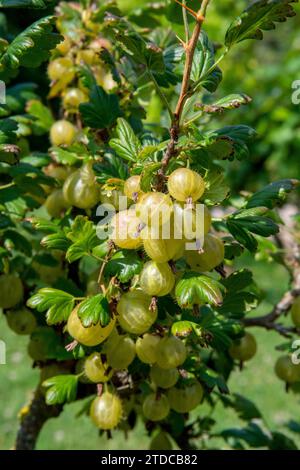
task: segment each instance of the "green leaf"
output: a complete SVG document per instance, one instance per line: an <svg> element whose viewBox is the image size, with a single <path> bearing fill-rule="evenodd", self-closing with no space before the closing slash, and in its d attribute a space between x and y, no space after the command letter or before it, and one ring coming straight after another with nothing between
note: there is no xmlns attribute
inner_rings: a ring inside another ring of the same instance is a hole
<svg viewBox="0 0 300 470"><path fill-rule="evenodd" d="M52 147L50 150L50 154L57 162L62 164L65 165L73 165L78 162L78 154L69 150L64 149L60 147Z"/></svg>
<svg viewBox="0 0 300 470"><path fill-rule="evenodd" d="M142 191L146 192L151 191L152 184L157 174L157 172L160 168L162 163L158 163L152 162L151 163L145 164L142 171L141 175L140 186Z"/></svg>
<svg viewBox="0 0 300 470"><path fill-rule="evenodd" d="M35 119L32 124L33 132L39 135L44 134L49 131L54 121L53 117L49 108L44 105L41 101L37 100L32 100L27 103L26 111Z"/></svg>
<svg viewBox="0 0 300 470"><path fill-rule="evenodd" d="M128 161L137 161L139 152L141 148L141 144L139 140L131 127L127 121L120 117L117 121L116 131L118 138L114 138L110 140L109 144L116 152L120 157Z"/></svg>
<svg viewBox="0 0 300 470"><path fill-rule="evenodd" d="M215 92L222 79L222 73L219 67L216 67L212 72L208 73L210 69L214 66L215 62L215 58L214 47L208 38L207 34L203 31L202 31L198 40L194 56L192 67L191 76L191 80L199 85L203 87L210 92ZM184 56L185 58L185 51Z"/></svg>
<svg viewBox="0 0 300 470"><path fill-rule="evenodd" d="M287 436L282 433L275 431L276 432L272 432L272 439L269 445L269 449L272 450L276 450L280 451L285 450L298 450L298 448L296 444L291 438Z"/></svg>
<svg viewBox="0 0 300 470"><path fill-rule="evenodd" d="M226 110L235 109L243 105L249 104L251 102L251 98L244 94L232 94L222 98L216 102L212 104L208 105L202 104L197 105L197 108L203 110L203 112L211 114L224 112Z"/></svg>
<svg viewBox="0 0 300 470"><path fill-rule="evenodd" d="M53 377L43 382L43 387L47 388L46 395L46 401L47 405L53 405L62 404L76 400L78 381L78 376L74 375L58 375L60 376Z"/></svg>
<svg viewBox="0 0 300 470"><path fill-rule="evenodd" d="M225 287L227 291L228 292L232 291L231 292L235 293L242 290L247 287L253 283L253 275L251 271L247 269L242 269L238 271L236 271L226 278L221 281L222 283Z"/></svg>
<svg viewBox="0 0 300 470"><path fill-rule="evenodd" d="M70 314L74 307L75 300L73 296L63 291L57 289L49 288L42 288L27 301L27 305L31 308L36 309L40 312L47 311L46 315L47 323L50 325L59 323L67 321Z"/></svg>
<svg viewBox="0 0 300 470"><path fill-rule="evenodd" d="M223 139L227 139L232 145L232 150L228 157L231 161L235 158L241 160L247 158L249 155L248 143L253 140L256 135L256 131L252 128L248 126L244 125L237 125L235 126L227 126L212 132L208 133L208 137L216 140Z"/></svg>
<svg viewBox="0 0 300 470"><path fill-rule="evenodd" d="M240 224L236 222L236 220L232 218L233 219L228 219L226 223L227 228L232 235L240 244L244 246L251 252L255 252L257 248L258 244L257 240L255 239L253 235L243 228Z"/></svg>
<svg viewBox="0 0 300 470"><path fill-rule="evenodd" d="M69 360L73 358L72 353L66 351L65 346L62 342L64 338L51 327L43 327L37 327L34 331L31 336L30 341L35 349L39 351L39 353L44 360L50 359L54 359L60 361Z"/></svg>
<svg viewBox="0 0 300 470"><path fill-rule="evenodd" d="M254 423L250 423L247 427L243 428L236 428L226 429L219 434L227 441L231 440L232 438L242 440L246 442L250 447L268 447L270 440L269 436L260 428L258 424Z"/></svg>
<svg viewBox="0 0 300 470"><path fill-rule="evenodd" d="M99 294L88 298L80 303L78 310L78 315L84 327L90 327L91 325L95 325L100 322L103 327L109 323L110 319L110 311L109 304L107 300L103 294Z"/></svg>
<svg viewBox="0 0 300 470"><path fill-rule="evenodd" d="M207 205L214 205L219 204L226 199L229 195L230 189L225 180L224 172L218 169L214 169L208 171L205 177L205 190L204 194L202 198Z"/></svg>
<svg viewBox="0 0 300 470"><path fill-rule="evenodd" d="M10 144L16 141L16 132L18 128L18 126L17 122L13 120L8 118L9 119L4 119L0 120L0 144Z"/></svg>
<svg viewBox="0 0 300 470"><path fill-rule="evenodd" d="M67 238L72 241L72 245L67 249L66 257L69 262L72 262L91 252L94 247L99 244L99 241L96 234L96 229L94 225L87 217L83 216L77 216L72 224L71 231L67 233Z"/></svg>
<svg viewBox="0 0 300 470"><path fill-rule="evenodd" d="M253 420L254 419L258 419L263 418L259 410L253 402L247 398L241 395L234 393L232 397L224 396L220 396L220 400L221 399L225 407L230 407L234 409L237 413L240 419L247 421Z"/></svg>
<svg viewBox="0 0 300 470"><path fill-rule="evenodd" d="M137 254L131 251L124 250L120 250L113 256L107 264L104 271L105 275L110 276L117 276L120 281L124 283L128 282L133 276L140 273L144 264Z"/></svg>
<svg viewBox="0 0 300 470"><path fill-rule="evenodd" d="M59 232L50 234L42 238L41 244L45 247L52 249L60 250L66 252L70 246L71 243L67 238L64 232L60 231Z"/></svg>
<svg viewBox="0 0 300 470"><path fill-rule="evenodd" d="M217 386L221 393L226 394L230 393L227 385L223 377L221 376L215 371L211 369L204 365L201 365L199 369L197 370L196 375L201 381L205 383L208 388L211 389L215 388Z"/></svg>
<svg viewBox="0 0 300 470"><path fill-rule="evenodd" d="M176 300L181 308L191 308L195 305L211 304L216 306L221 305L223 300L222 291L225 290L221 283L207 276L190 271L191 272L186 272L176 285L175 292Z"/></svg>
<svg viewBox="0 0 300 470"><path fill-rule="evenodd" d="M23 235L15 230L11 229L7 229L4 233L3 237L6 242L9 240L13 243L15 249L20 251L24 253L28 256L30 257L32 253L32 249L31 244Z"/></svg>
<svg viewBox="0 0 300 470"><path fill-rule="evenodd" d="M101 183L106 183L107 179L114 178L118 178L124 180L128 178L128 169L124 161L116 156L114 153L104 155L103 163L96 163L93 168L97 176L97 180Z"/></svg>
<svg viewBox="0 0 300 470"><path fill-rule="evenodd" d="M102 129L110 127L121 114L119 103L119 99L117 95L113 94L107 94L103 88L97 85L93 87L91 91L89 96L90 100L89 102L80 104L79 109L83 119L85 125L97 129Z"/></svg>
<svg viewBox="0 0 300 470"><path fill-rule="evenodd" d="M246 207L251 208L259 206L264 206L270 209L274 207L276 204L280 204L284 202L287 196L287 194L293 190L299 185L299 181L294 179L285 179L278 181L274 182L268 185L264 188L253 194L248 201Z"/></svg>
<svg viewBox="0 0 300 470"><path fill-rule="evenodd" d="M58 34L53 32L53 30L56 19L53 15L40 19L34 23L17 36L8 46L0 58L0 79L6 80L16 75L17 71L20 66L29 67L37 67L44 61L48 59L50 52L63 38Z"/></svg>
<svg viewBox="0 0 300 470"><path fill-rule="evenodd" d="M225 40L225 45L229 48L238 43L247 39L263 39L263 31L275 29L275 22L283 22L287 20L287 18L292 17L296 14L291 4L296 2L299 0L258 0L250 5L242 14L233 21L226 33Z"/></svg>
<svg viewBox="0 0 300 470"><path fill-rule="evenodd" d="M49 5L48 4L52 2L52 0L0 0L0 8L22 8L41 9L45 8Z"/></svg>
<svg viewBox="0 0 300 470"><path fill-rule="evenodd" d="M273 222L273 220L267 217L251 216L253 217L242 217L234 218L235 224L237 224L244 229L256 234L266 237L271 236L269 235L274 235L279 232L279 228L277 224Z"/></svg>

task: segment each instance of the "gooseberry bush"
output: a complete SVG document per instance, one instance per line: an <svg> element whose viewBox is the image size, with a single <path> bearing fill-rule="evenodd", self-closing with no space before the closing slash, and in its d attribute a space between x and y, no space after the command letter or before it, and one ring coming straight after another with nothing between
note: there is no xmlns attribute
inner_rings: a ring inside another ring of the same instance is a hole
<svg viewBox="0 0 300 470"><path fill-rule="evenodd" d="M55 7L44 0L2 0L1 25L0 78L6 85L6 104L1 105L0 136L1 185L0 190L0 306L10 328L16 333L29 336L28 351L34 366L40 368L40 380L31 403L21 415L16 449L33 449L40 430L48 418L58 416L69 401L83 400L82 413L89 415L96 428L110 436L115 428L129 433L141 419L151 439L151 450L206 448L209 436L217 435L233 448L257 447L295 449L295 442L280 432L261 428L254 420L262 415L249 398L230 394L227 379L253 357L260 346L249 329L254 326L276 331L287 340L279 346L284 352L274 367L278 378L297 394L300 384L300 366L291 360L292 344L300 329L300 271L296 221L285 238L284 218L276 211L299 182L293 178L273 182L255 192L232 193L226 176L231 166L251 158L248 146L257 133L246 124L218 127L219 115L249 104L250 98L241 93L222 96L222 60L244 41L263 39L264 33L295 14L292 0L257 0L230 23L225 38L209 38L205 30L214 0L139 2L120 0L60 2ZM247 266L236 268L241 254L247 251L257 259L284 264L291 279L290 288L272 311L260 316L252 314L264 297ZM245 422L245 428L215 431L211 411L219 403L236 411ZM14 24L14 8L34 9L35 22L22 31L5 27ZM285 313L290 317L290 324L280 322Z"/></svg>

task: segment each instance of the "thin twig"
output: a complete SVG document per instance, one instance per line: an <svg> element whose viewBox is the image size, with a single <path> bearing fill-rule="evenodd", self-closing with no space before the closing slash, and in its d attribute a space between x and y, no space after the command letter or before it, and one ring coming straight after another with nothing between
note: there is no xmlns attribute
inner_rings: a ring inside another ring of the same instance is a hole
<svg viewBox="0 0 300 470"><path fill-rule="evenodd" d="M186 43L188 43L190 35L189 29L189 25L187 15L187 11L185 7L186 7L186 0L183 0L182 5L182 12L184 24L185 34L185 39Z"/></svg>

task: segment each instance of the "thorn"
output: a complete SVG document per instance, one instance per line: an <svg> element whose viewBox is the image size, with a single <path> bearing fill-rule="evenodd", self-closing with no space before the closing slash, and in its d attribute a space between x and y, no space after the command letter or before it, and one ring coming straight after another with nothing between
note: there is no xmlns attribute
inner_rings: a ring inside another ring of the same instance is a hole
<svg viewBox="0 0 300 470"><path fill-rule="evenodd" d="M65 348L67 352L70 352L74 350L78 344L78 342L79 341L75 340L67 345L66 346Z"/></svg>
<svg viewBox="0 0 300 470"><path fill-rule="evenodd" d="M175 2L182 6L185 9L196 19L198 20L198 16L201 16L202 18L202 15L199 15L193 10L186 5L185 5L178 0L175 0Z"/></svg>
<svg viewBox="0 0 300 470"><path fill-rule="evenodd" d="M154 295L151 300L151 302L149 308L150 311L155 312L157 308L157 299Z"/></svg>
<svg viewBox="0 0 300 470"><path fill-rule="evenodd" d="M187 47L187 45L177 34L176 37L184 49L188 48Z"/></svg>
<svg viewBox="0 0 300 470"><path fill-rule="evenodd" d="M104 384L101 383L97 384L97 396L100 397L101 397L103 390L103 385Z"/></svg>

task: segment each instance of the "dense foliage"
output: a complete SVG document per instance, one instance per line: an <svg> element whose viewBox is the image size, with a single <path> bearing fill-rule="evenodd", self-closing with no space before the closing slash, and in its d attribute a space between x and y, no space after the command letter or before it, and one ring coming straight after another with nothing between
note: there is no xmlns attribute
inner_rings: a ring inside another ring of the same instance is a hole
<svg viewBox="0 0 300 470"><path fill-rule="evenodd" d="M296 394L300 386L300 367L291 362L292 341L299 332L299 254L281 239L283 221L277 211L298 184L294 171L297 164L292 158L298 142L284 131L299 123L294 105L273 107L273 95L268 98L270 77L276 75L283 64L274 53L269 77L260 77L258 58L253 57L250 64L243 62L243 44L267 38L269 29L282 28L284 20L295 21L293 0L259 0L243 11L246 1L228 2L217 6L207 0L193 0L181 6L172 1L140 2L138 9L131 0L64 2L54 5L44 0L3 0L0 18L0 78L6 85L6 103L0 106L0 295L0 306L12 331L29 336L28 353L42 374L32 405L22 417L17 448L32 448L42 423L32 430L32 414L41 406L44 418L58 415L65 403L88 397L82 412L89 414L96 427L109 434L116 426L126 433L135 427L139 415L153 439L152 449L168 449L175 443L182 449L198 447L200 438L214 433L214 421L197 413L204 402L212 409L219 401L235 410L246 423L243 429L226 429L218 434L233 448L257 447L294 449L294 441L279 432L263 429L251 420L261 416L254 404L241 395L231 396L227 384L230 374L255 355L257 347L255 336L245 327L262 326L288 338L282 347L284 353L274 367L277 375ZM236 269L239 256L246 251L266 262L273 260L287 267L287 278L291 273L291 289L271 313L257 319L250 314L264 298L249 268ZM246 73L249 81L262 83L252 104L247 90L236 90L236 83L243 82ZM186 223L184 237L175 238L177 219ZM259 116L270 113L270 129L261 129ZM274 152L272 134L280 131L282 138ZM276 174L286 179L272 181L275 162L282 162ZM281 325L280 316L291 311L288 327ZM201 203L201 228L196 222L196 208ZM168 239L162 237L162 228L172 223ZM14 8L23 9L23 20L16 20ZM292 50L285 60L293 65L296 53ZM263 170L263 162L272 152L272 158ZM214 10L214 23L210 25L210 12ZM187 241L193 241L193 250L187 248Z"/></svg>

